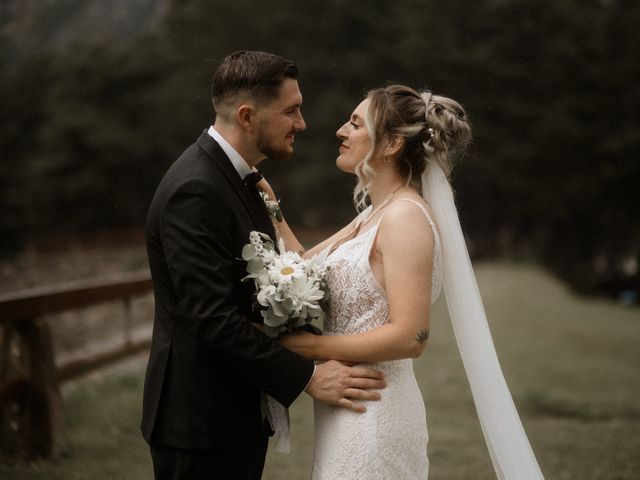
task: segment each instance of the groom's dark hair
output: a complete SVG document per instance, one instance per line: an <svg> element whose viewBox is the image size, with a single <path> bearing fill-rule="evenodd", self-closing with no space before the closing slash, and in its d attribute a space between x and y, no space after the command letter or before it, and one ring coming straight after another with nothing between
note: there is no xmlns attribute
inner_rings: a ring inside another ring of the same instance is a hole
<svg viewBox="0 0 640 480"><path fill-rule="evenodd" d="M237 51L225 57L218 67L213 76L212 87L212 100L214 109L241 92L248 94L259 103L266 103L278 97L280 86L286 78L296 79L298 75L298 68L292 61L274 54L257 51Z"/></svg>

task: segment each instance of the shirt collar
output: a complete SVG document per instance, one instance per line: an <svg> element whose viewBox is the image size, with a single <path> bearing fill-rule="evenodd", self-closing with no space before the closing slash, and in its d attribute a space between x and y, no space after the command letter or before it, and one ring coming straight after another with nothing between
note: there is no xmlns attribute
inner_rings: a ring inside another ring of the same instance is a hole
<svg viewBox="0 0 640 480"><path fill-rule="evenodd" d="M241 178L244 179L245 176L256 169L250 167L240 154L224 139L224 137L211 126L210 126L207 133L217 142L228 157Z"/></svg>

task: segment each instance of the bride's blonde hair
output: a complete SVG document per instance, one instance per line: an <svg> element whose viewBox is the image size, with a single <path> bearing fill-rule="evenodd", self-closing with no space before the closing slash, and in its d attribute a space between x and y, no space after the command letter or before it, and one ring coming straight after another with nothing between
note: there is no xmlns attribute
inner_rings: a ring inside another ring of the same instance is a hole
<svg viewBox="0 0 640 480"><path fill-rule="evenodd" d="M367 95L369 104L364 121L372 141L372 148L355 169L358 180L353 196L356 208L360 211L366 207L370 186L375 175L374 163L380 161L393 162L401 175L410 184L419 189L421 176L428 161L434 161L438 163L447 176L449 176L455 160L464 150L471 139L471 127L463 107L456 101L446 97L434 95L427 91L420 93L409 87L401 85L392 85L387 87L371 90ZM382 152L390 139L396 136L403 137L404 143L398 154L391 158L382 158Z"/></svg>

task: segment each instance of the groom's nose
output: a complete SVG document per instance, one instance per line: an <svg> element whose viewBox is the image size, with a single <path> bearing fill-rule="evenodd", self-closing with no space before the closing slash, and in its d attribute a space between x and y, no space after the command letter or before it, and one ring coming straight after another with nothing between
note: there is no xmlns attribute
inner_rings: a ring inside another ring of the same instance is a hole
<svg viewBox="0 0 640 480"><path fill-rule="evenodd" d="M297 118L294 121L294 126L297 131L301 131L306 129L306 123L301 113L302 112L298 112Z"/></svg>

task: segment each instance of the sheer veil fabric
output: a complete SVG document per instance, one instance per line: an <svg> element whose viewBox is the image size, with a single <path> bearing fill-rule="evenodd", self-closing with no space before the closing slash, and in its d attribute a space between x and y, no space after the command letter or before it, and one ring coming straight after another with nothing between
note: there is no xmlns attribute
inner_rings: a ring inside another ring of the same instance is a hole
<svg viewBox="0 0 640 480"><path fill-rule="evenodd" d="M498 480L531 480L544 478L526 435L500 367L470 259L462 232L450 184L442 169L434 161L429 161L422 177L422 196L431 206L439 232L443 253L443 271L445 295L456 339L467 375L482 429Z"/></svg>

